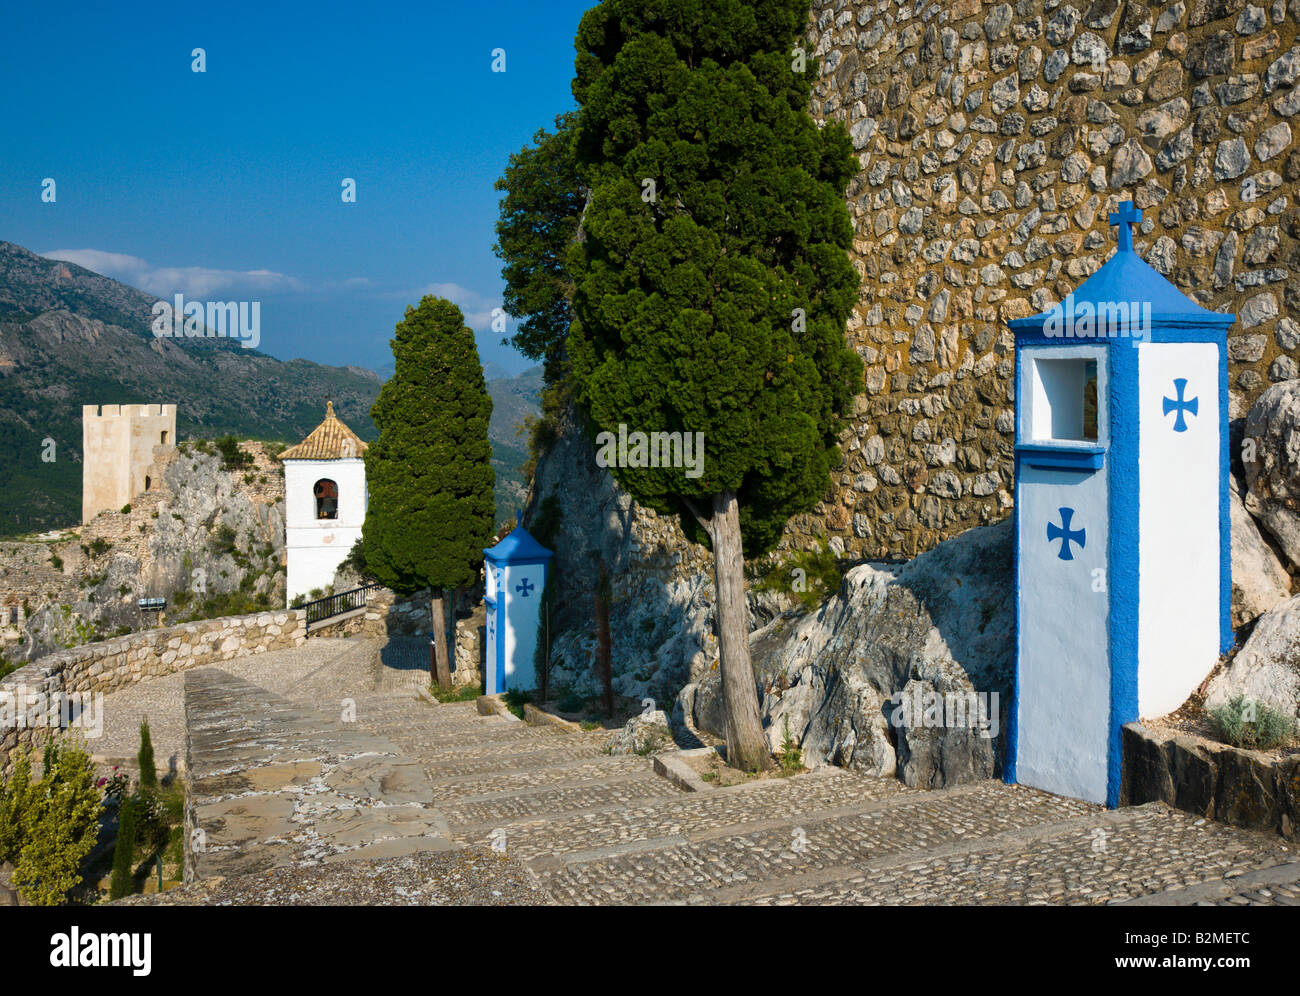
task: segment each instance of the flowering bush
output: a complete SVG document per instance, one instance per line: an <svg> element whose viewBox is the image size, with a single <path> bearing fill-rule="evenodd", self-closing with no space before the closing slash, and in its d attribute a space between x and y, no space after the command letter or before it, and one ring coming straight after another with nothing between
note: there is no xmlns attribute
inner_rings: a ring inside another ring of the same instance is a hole
<svg viewBox="0 0 1300 996"><path fill-rule="evenodd" d="M105 799L119 805L126 794L129 784L129 777L119 771L118 767L114 766L111 776L99 778L96 784L103 792Z"/></svg>

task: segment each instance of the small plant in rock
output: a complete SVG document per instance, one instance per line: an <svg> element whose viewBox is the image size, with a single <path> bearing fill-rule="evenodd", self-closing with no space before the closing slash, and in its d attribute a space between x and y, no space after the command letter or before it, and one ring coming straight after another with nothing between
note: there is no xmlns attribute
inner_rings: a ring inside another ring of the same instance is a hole
<svg viewBox="0 0 1300 996"><path fill-rule="evenodd" d="M1269 750L1289 744L1297 735L1296 722L1284 713L1239 694L1225 705L1211 711L1211 719L1220 738L1233 746L1254 750Z"/></svg>
<svg viewBox="0 0 1300 996"><path fill-rule="evenodd" d="M791 734L788 714L783 719L783 733L778 760L781 772L785 774L793 774L803 770L802 754L801 749L795 742Z"/></svg>
<svg viewBox="0 0 1300 996"><path fill-rule="evenodd" d="M131 513L132 507L130 502L122 507L121 514L128 515Z"/></svg>
<svg viewBox="0 0 1300 996"><path fill-rule="evenodd" d="M524 706L533 701L533 696L530 691L515 689L511 689L506 691L502 697L504 702L509 710L520 719L524 718Z"/></svg>
<svg viewBox="0 0 1300 996"><path fill-rule="evenodd" d="M715 782L721 780L722 768L722 761L720 756L716 751L710 755L710 770L701 774L702 781L710 782Z"/></svg>
<svg viewBox="0 0 1300 996"><path fill-rule="evenodd" d="M221 524L209 542L209 549L216 555L232 555L238 550L237 543L237 534L234 528L227 524Z"/></svg>

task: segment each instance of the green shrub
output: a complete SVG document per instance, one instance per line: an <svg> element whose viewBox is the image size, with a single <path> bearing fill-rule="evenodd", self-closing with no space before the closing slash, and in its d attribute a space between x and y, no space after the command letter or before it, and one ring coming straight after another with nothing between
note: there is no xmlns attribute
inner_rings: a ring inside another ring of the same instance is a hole
<svg viewBox="0 0 1300 996"><path fill-rule="evenodd" d="M541 416L525 416L520 429L528 435L527 445L528 457L520 469L522 478L526 481L531 481L539 459L549 451L559 437L562 419L572 399L574 386L570 378L561 374L556 381L543 389L540 395Z"/></svg>
<svg viewBox="0 0 1300 996"><path fill-rule="evenodd" d="M226 524L221 524L209 542L209 549L216 554L234 554L237 549L237 534L234 528Z"/></svg>
<svg viewBox="0 0 1300 996"><path fill-rule="evenodd" d="M121 514L125 514L129 515L132 509L130 502L122 507Z"/></svg>
<svg viewBox="0 0 1300 996"><path fill-rule="evenodd" d="M526 690L510 689L503 694L502 698L509 711L521 719L524 717L524 705L533 702L533 696L531 692Z"/></svg>
<svg viewBox="0 0 1300 996"><path fill-rule="evenodd" d="M474 684L454 685L448 690L442 690L434 683L430 683L429 688L430 693L441 703L472 701L480 696L482 692L478 685Z"/></svg>
<svg viewBox="0 0 1300 996"><path fill-rule="evenodd" d="M838 560L823 539L817 551L799 551L792 554L784 561L766 571L754 586L755 590L790 592L810 611L816 609L822 601L839 590L843 576Z"/></svg>
<svg viewBox="0 0 1300 996"><path fill-rule="evenodd" d="M64 901L69 890L81 882L81 865L96 841L102 804L88 753L81 745L49 741L46 747L44 777L38 782L32 782L30 765L24 754L17 759L14 774L0 790L0 858L16 865L11 881L26 900L34 905L55 905Z"/></svg>
<svg viewBox="0 0 1300 996"><path fill-rule="evenodd" d="M1295 720L1283 713L1239 694L1225 705L1211 711L1211 718L1218 734L1224 741L1234 746L1255 750L1268 750L1288 744L1297 735Z"/></svg>
<svg viewBox="0 0 1300 996"><path fill-rule="evenodd" d="M339 571L351 571L364 579L369 579L365 558L363 539L358 538L355 542L348 555L340 564ZM270 556L270 550L267 550L266 556Z"/></svg>
<svg viewBox="0 0 1300 996"><path fill-rule="evenodd" d="M254 465L254 456L241 448L237 439L232 436L226 436L215 441L215 446L221 457L223 470L229 471L244 470Z"/></svg>

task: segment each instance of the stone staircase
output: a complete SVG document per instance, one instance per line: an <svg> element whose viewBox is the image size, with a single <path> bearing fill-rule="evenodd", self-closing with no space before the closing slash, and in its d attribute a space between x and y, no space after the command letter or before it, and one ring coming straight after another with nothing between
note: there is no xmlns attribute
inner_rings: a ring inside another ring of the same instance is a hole
<svg viewBox="0 0 1300 996"><path fill-rule="evenodd" d="M263 791L295 802L268 842L233 842L222 875L287 866L299 877L336 862L377 862L435 851L495 858L479 875L521 866L537 892L513 901L589 904L976 904L1156 902L1298 902L1300 856L1284 839L1225 827L1157 804L1116 811L992 781L936 792L910 790L895 780L831 769L700 792L685 792L655 773L649 758L606 756L600 749L608 734L576 732L479 715L474 703L432 704L413 694L425 674L404 679L378 671L326 669L282 701L266 700L267 717L294 730L270 732L242 689L238 708L214 708L212 679L190 678L209 694L201 720L227 778L232 758L249 760L264 751L275 768L259 780ZM312 800L323 788L273 785L276 770L303 776L300 764L318 765L330 791L324 804ZM330 710L350 684L356 722L340 725ZM201 774L206 762L192 754L203 738L191 731L191 762ZM260 847L275 860L252 861L247 853ZM221 852L222 828L214 824L210 834ZM236 901L267 901L247 892Z"/></svg>

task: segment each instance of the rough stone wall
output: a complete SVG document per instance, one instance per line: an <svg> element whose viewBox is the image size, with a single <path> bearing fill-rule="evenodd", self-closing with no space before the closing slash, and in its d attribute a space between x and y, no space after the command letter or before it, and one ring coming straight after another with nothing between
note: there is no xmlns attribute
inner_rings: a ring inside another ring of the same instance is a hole
<svg viewBox="0 0 1300 996"><path fill-rule="evenodd" d="M108 693L147 678L175 673L192 667L299 646L306 640L306 613L302 610L284 610L211 620L143 632L115 640L85 645L48 655L19 668L0 681L0 696L7 696L10 712L20 689L25 696L73 692ZM10 716L0 730L0 772L8 772L10 753L18 746L32 748L44 743L46 728L18 728Z"/></svg>
<svg viewBox="0 0 1300 996"><path fill-rule="evenodd" d="M852 255L864 283L848 335L866 363L866 386L843 442L846 457L830 499L792 524L785 542L802 548L826 531L835 550L864 557L912 556L949 536L1008 514L1012 491L1013 342L1005 320L1047 309L1097 269L1115 247L1107 216L1121 199L1133 199L1145 215L1134 245L1147 261L1202 306L1239 315L1228 341L1236 417L1271 383L1296 377L1300 327L1289 312L1300 300L1300 280L1291 274L1300 222L1294 200L1300 165L1290 121L1300 107L1300 46L1296 46L1297 0L1256 6L1243 0L1192 0L1162 5L1022 0L1018 3L814 0L808 40L822 67L810 110L819 121L844 121L863 164L846 199L857 229Z"/></svg>

